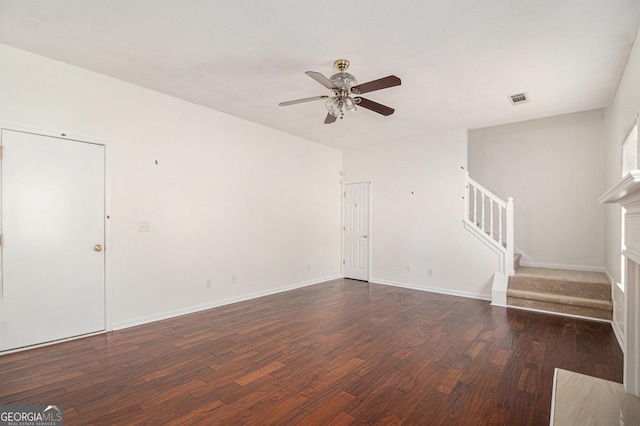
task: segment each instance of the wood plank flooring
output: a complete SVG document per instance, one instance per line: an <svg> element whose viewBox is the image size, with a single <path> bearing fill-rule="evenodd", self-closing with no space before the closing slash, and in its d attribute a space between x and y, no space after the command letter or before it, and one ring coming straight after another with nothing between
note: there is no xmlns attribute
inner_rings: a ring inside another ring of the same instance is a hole
<svg viewBox="0 0 640 426"><path fill-rule="evenodd" d="M401 425L549 425L553 372L556 367L613 381L621 382L623 356L609 324L489 306L488 302L348 280L337 280L283 293L124 330L17 353L0 356L0 404L62 404L66 425L166 424L171 425L268 425L272 424L331 425L364 424Z"/></svg>

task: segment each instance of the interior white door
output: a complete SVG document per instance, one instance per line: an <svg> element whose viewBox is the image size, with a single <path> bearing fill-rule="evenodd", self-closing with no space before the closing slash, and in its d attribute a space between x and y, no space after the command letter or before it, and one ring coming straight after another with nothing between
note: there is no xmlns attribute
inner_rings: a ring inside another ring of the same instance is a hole
<svg viewBox="0 0 640 426"><path fill-rule="evenodd" d="M105 199L105 147L101 145L2 129L3 157L1 161L2 235L2 278L0 300L0 351L8 350L105 330L105 281L104 277Z"/></svg>
<svg viewBox="0 0 640 426"><path fill-rule="evenodd" d="M369 209L370 183L354 183L345 185L344 198L344 275L347 278L369 281Z"/></svg>

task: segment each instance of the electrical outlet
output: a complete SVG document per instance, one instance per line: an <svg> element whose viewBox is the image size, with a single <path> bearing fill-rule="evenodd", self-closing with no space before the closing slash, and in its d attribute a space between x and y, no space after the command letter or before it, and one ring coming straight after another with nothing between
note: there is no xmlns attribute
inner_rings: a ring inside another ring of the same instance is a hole
<svg viewBox="0 0 640 426"><path fill-rule="evenodd" d="M433 270L430 268L429 267L427 271L428 275L428 276L432 276L433 274Z"/></svg>
<svg viewBox="0 0 640 426"><path fill-rule="evenodd" d="M409 265L405 265L405 271L407 272L411 272L411 269Z"/></svg>
<svg viewBox="0 0 640 426"><path fill-rule="evenodd" d="M138 232L150 232L150 222L138 222Z"/></svg>
<svg viewBox="0 0 640 426"><path fill-rule="evenodd" d="M231 283L234 284L236 283L236 275L232 275L231 278Z"/></svg>
<svg viewBox="0 0 640 426"><path fill-rule="evenodd" d="M208 289L212 288L212 280L208 279L210 280L206 280L206 285L205 283L206 288L210 288Z"/></svg>

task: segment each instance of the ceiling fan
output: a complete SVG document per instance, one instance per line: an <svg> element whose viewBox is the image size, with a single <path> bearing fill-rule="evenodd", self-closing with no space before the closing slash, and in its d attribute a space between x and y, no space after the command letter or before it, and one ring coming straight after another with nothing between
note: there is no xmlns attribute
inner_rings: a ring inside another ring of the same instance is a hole
<svg viewBox="0 0 640 426"><path fill-rule="evenodd" d="M328 111L324 124L330 124L334 122L339 118L342 119L345 111L355 111L357 106L362 107L386 116L390 115L394 113L394 109L359 96L365 93L400 85L402 80L396 76L392 75L365 83L359 84L354 76L346 72L350 64L348 60L344 59L337 59L334 64L334 68L339 72L328 78L318 72L310 71L304 72L309 76L333 92L333 96L325 95L306 98L279 103L280 106L285 106L317 100L326 99L325 106Z"/></svg>

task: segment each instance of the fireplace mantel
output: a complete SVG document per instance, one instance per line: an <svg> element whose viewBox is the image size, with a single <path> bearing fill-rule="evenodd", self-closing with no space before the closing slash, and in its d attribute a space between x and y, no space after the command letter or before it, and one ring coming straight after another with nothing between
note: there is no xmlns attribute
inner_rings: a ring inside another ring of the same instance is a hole
<svg viewBox="0 0 640 426"><path fill-rule="evenodd" d="M625 250L621 253L625 256L626 262L625 268L626 274L624 305L625 318L624 331L624 384L627 392L636 396L640 396L640 356L639 352L640 340L640 170L634 170L627 175L616 185L609 190L597 200L601 203L621 204L625 209L624 228L625 242L624 240Z"/></svg>
<svg viewBox="0 0 640 426"><path fill-rule="evenodd" d="M639 192L640 192L640 170L636 170L631 172L616 185L603 194L598 200L601 203L614 203L623 204Z"/></svg>

